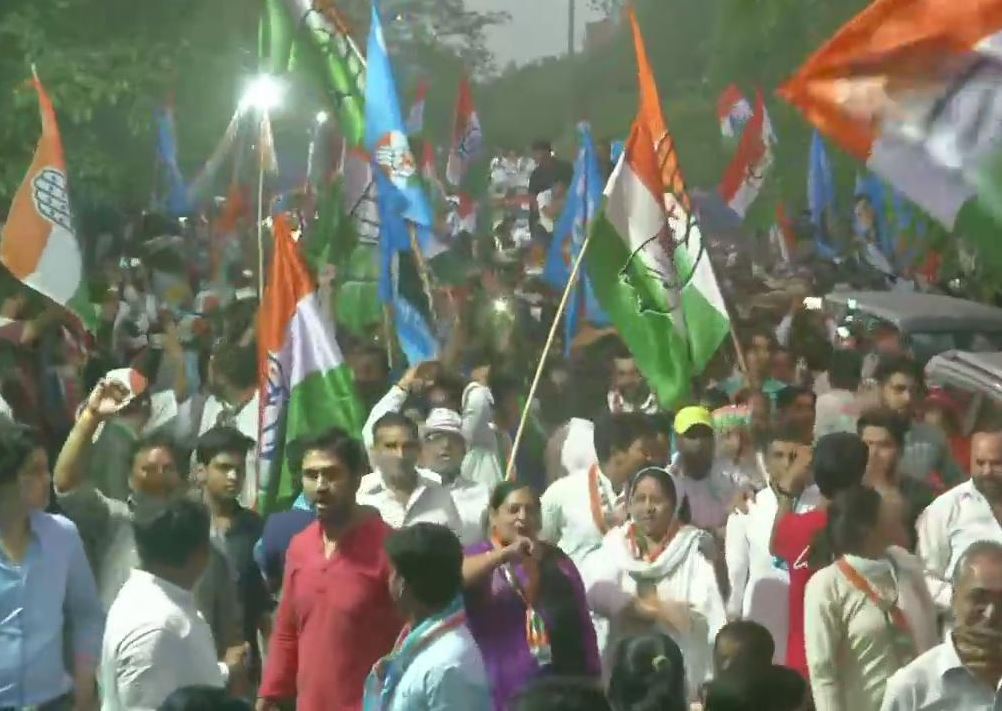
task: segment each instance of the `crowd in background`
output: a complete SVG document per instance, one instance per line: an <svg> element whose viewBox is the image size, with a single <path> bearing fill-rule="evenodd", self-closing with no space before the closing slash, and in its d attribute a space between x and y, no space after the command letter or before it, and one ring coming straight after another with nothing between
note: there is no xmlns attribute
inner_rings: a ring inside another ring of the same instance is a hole
<svg viewBox="0 0 1002 711"><path fill-rule="evenodd" d="M664 411L615 329L584 325L573 341L553 348L518 451L512 446L556 300L538 279L538 262L570 180L570 168L540 141L533 164L508 154L494 166L531 195L526 216L502 221L492 239L473 240L471 276L461 297L441 300L447 341L438 360L404 368L382 329L338 336L368 416L360 441L335 428L293 441L285 452L301 492L291 509L262 518L255 510L260 475L256 255L236 240L223 268L216 268L207 227L146 216L93 253L91 293L100 295L102 321L94 334L8 277L0 309L3 423L0 427L0 709L236 709L437 710L752 710L884 711L997 708L1002 659L1002 422L967 418L948 392L924 388L923 371L894 327L846 331L806 305L801 284L780 304L736 316L741 359L727 343L677 412ZM729 293L745 293L757 271L736 253L720 271Z"/></svg>

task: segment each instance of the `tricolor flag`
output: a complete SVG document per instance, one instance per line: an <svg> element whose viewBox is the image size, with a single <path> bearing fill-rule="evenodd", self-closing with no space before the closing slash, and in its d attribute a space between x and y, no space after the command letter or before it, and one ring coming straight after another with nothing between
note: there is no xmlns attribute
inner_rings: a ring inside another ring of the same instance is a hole
<svg viewBox="0 0 1002 711"><path fill-rule="evenodd" d="M663 407L676 407L690 394L691 378L703 369L728 332L730 323L686 196L672 142L660 110L660 102L635 14L630 10L640 74L640 108L623 155L605 189L606 203L593 228L587 267L597 298L624 339Z"/></svg>
<svg viewBox="0 0 1002 711"><path fill-rule="evenodd" d="M159 165L166 180L167 194L163 202L163 206L169 216L175 217L189 214L193 211L188 189L178 163L176 129L172 102L156 111L155 118L157 126L157 148Z"/></svg>
<svg viewBox="0 0 1002 711"><path fill-rule="evenodd" d="M83 262L73 223L74 219L69 196L66 164L55 112L51 101L36 73L32 79L38 95L42 126L42 131L32 163L11 204L6 223L0 232L0 260L13 276L28 286L75 313L89 331L96 326L96 310L89 300L83 269Z"/></svg>
<svg viewBox="0 0 1002 711"><path fill-rule="evenodd" d="M751 105L736 85L732 84L725 89L718 100L717 112L720 123L722 135L728 138L734 138L740 135L745 125L753 117L753 110Z"/></svg>
<svg viewBox="0 0 1002 711"><path fill-rule="evenodd" d="M770 237L784 262L789 263L792 257L795 253L796 245L796 236L795 231L787 213L784 204L781 203L776 206L775 220L770 232Z"/></svg>
<svg viewBox="0 0 1002 711"><path fill-rule="evenodd" d="M424 118L428 86L426 82L422 80L418 86L415 100L411 108L406 121L406 127L408 135L413 136L418 136L422 134L424 129Z"/></svg>
<svg viewBox="0 0 1002 711"><path fill-rule="evenodd" d="M261 412L259 442L262 465L257 509L265 513L286 508L292 503L299 489L287 463L285 448L288 443L300 437L319 433L336 426L358 437L366 415L356 394L352 375L336 339L335 331L317 297L316 287L296 247L288 217L284 214L276 217L274 224L274 255L259 319L259 373Z"/></svg>
<svg viewBox="0 0 1002 711"><path fill-rule="evenodd" d="M725 173L718 190L722 198L735 213L743 218L760 192L767 173L774 160L773 147L776 141L761 90L757 90L755 112L743 133L736 153Z"/></svg>
<svg viewBox="0 0 1002 711"><path fill-rule="evenodd" d="M474 104L471 86L468 78L464 76L461 80L455 113L452 141L446 169L446 178L450 184L457 187L461 185L471 164L479 158L483 151L483 136L478 115Z"/></svg>
<svg viewBox="0 0 1002 711"><path fill-rule="evenodd" d="M780 89L780 94L804 113L807 119L949 229L953 229L964 205L971 205L973 213L1002 215L1002 182L999 178L1000 154L998 125L1002 124L1002 62L998 51L1002 37L1002 0L876 0L846 25L805 63L795 76Z"/></svg>

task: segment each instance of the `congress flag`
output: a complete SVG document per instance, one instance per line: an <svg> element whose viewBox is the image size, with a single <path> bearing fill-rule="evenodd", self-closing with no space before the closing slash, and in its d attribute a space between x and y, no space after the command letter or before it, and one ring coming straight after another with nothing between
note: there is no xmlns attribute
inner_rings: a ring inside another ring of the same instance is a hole
<svg viewBox="0 0 1002 711"><path fill-rule="evenodd" d="M69 195L66 164L55 112L51 101L36 73L33 82L38 95L42 126L42 133L26 177L15 194L6 222L0 234L0 261L21 282L75 313L88 331L96 327L96 312L88 297L81 251L75 231L73 213Z"/></svg>
<svg viewBox="0 0 1002 711"><path fill-rule="evenodd" d="M417 92L414 103L411 108L406 121L406 127L408 135L413 136L418 136L422 134L424 130L424 118L428 86L426 82L422 80L418 85Z"/></svg>
<svg viewBox="0 0 1002 711"><path fill-rule="evenodd" d="M998 128L1002 123L1002 62L998 51L1002 40L1002 0L876 0L819 49L779 91L824 133L949 229L955 227L963 207L973 204L1002 218L1002 182L999 178L1002 161Z"/></svg>
<svg viewBox="0 0 1002 711"><path fill-rule="evenodd" d="M480 158L483 151L483 135L478 115L473 100L471 84L465 75L461 80L455 113L452 142L447 162L446 175L447 181L452 185L458 187L462 184L471 164Z"/></svg>
<svg viewBox="0 0 1002 711"><path fill-rule="evenodd" d="M287 463L286 445L302 436L317 434L333 427L339 427L359 438L365 414L356 392L353 379L337 341L334 327L318 300L316 287L294 241L288 215L281 214L274 221L274 255L259 318L259 374L261 413L259 440L262 473L258 486L258 510L264 513L289 507L299 490Z"/></svg>
<svg viewBox="0 0 1002 711"><path fill-rule="evenodd" d="M741 135L743 129L753 115L753 110L751 105L736 85L732 84L724 90L718 101L718 107L717 112L722 134L725 138L734 138Z"/></svg>
<svg viewBox="0 0 1002 711"><path fill-rule="evenodd" d="M766 176L774 160L773 149L775 137L761 90L756 91L756 102L754 114L744 130L736 153L726 171L718 190L722 198L735 213L743 218L760 192Z"/></svg>

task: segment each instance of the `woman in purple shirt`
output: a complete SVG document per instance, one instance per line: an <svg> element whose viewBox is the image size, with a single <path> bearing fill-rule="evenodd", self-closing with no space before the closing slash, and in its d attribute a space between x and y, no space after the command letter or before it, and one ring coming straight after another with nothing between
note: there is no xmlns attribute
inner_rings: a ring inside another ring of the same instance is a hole
<svg viewBox="0 0 1002 711"><path fill-rule="evenodd" d="M503 711L513 697L541 675L584 676L599 679L601 671L594 629L590 620L583 586L577 569L565 554L537 538L541 525L540 505L537 496L526 484L506 481L498 485L491 497L489 507L489 540L468 548L463 569L468 625L484 657L496 711Z"/></svg>

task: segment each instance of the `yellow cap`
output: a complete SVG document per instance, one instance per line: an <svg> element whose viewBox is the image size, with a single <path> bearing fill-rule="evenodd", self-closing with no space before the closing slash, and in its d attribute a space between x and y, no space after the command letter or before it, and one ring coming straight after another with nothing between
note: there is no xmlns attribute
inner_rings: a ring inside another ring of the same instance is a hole
<svg viewBox="0 0 1002 711"><path fill-rule="evenodd" d="M711 429L713 428L713 422L711 413L705 407L695 406L691 406L684 408L677 413L674 420L674 428L677 434L684 435L694 426L699 425L703 425Z"/></svg>

